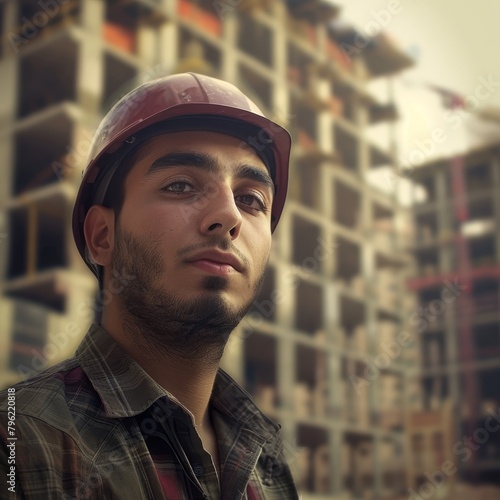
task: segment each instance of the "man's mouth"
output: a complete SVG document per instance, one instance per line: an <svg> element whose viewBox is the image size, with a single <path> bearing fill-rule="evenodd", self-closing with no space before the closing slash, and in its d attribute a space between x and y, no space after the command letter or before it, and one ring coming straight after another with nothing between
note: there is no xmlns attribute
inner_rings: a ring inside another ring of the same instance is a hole
<svg viewBox="0 0 500 500"><path fill-rule="evenodd" d="M226 275L236 272L242 273L243 269L243 266L239 259L232 254L216 250L206 250L189 257L187 260L188 263L202 270L213 274Z"/></svg>

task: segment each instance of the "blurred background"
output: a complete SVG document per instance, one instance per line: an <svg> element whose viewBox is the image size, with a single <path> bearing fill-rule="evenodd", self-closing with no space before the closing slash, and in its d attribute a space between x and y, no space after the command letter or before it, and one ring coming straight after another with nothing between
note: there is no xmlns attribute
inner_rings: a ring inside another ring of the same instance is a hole
<svg viewBox="0 0 500 500"><path fill-rule="evenodd" d="M495 53L500 5L484 0L473 2L390 0L340 2L315 0L0 0L0 159L0 386L7 387L72 355L93 319L97 283L81 260L71 238L71 213L92 135L101 117L122 95L139 84L174 72L193 71L227 79L241 88L272 118L287 127L294 137L288 204L275 236L273 251L262 292L226 347L222 366L253 395L262 410L282 425L286 454L304 499L500 499L500 332L499 328L500 222L500 74Z"/></svg>

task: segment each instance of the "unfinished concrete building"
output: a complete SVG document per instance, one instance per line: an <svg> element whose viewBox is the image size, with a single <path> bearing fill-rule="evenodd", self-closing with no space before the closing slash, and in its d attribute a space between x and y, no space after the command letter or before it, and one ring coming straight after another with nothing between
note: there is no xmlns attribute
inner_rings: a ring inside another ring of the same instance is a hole
<svg viewBox="0 0 500 500"><path fill-rule="evenodd" d="M407 430L413 459L409 464L409 483L417 488L428 480L423 471L440 471L445 459L452 460L459 471L449 477L450 492L455 481L460 480L476 485L499 485L500 455L500 399L498 388L500 373L500 315L499 311L500 243L500 147L498 143L477 148L460 156L437 159L411 171L411 178L425 193L414 206L413 213L417 234L413 245L419 274L408 283L417 294L421 308L415 326L421 339L422 368L420 381L423 397L423 412L413 416ZM477 488L473 497L486 497Z"/></svg>
<svg viewBox="0 0 500 500"><path fill-rule="evenodd" d="M391 498L405 490L404 412L409 400L408 368L416 363L415 349L407 345L387 353L385 345L401 345L398 335L407 325L405 283L407 261L401 248L408 237L396 199L370 186L366 175L374 168L394 165L394 152L369 139L373 126L391 127L398 114L394 102L377 100L366 88L373 79L385 79L408 67L413 62L382 33L370 40L353 30L330 24L340 14L336 4L326 1L290 1L84 0L56 1L50 13L31 1L0 1L1 57L0 152L2 160L0 191L0 259L3 284L0 302L0 374L3 387L72 355L92 319L96 282L78 255L71 236L71 211L93 130L104 112L124 93L140 82L174 72L195 71L230 80L249 94L266 113L292 130L294 141L288 205L280 223L262 293L228 344L222 366L251 392L264 410L282 424L286 451L304 498ZM355 48L349 58L344 48Z"/></svg>

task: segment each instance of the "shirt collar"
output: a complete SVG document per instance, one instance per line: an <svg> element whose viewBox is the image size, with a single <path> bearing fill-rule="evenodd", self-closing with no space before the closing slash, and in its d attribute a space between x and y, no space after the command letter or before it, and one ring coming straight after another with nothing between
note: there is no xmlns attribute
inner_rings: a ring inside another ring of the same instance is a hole
<svg viewBox="0 0 500 500"><path fill-rule="evenodd" d="M145 411L160 398L165 396L178 404L177 400L150 377L142 368L101 326L93 323L77 350L75 356L100 398L107 416L111 418L121 418L135 416ZM219 369L214 384L211 400L211 405L220 412L248 428L269 438L275 435L280 427L263 414L253 402L249 394L245 391L223 370Z"/></svg>
<svg viewBox="0 0 500 500"><path fill-rule="evenodd" d="M225 372L219 368L215 381L211 399L211 403L212 407L267 440L275 436L282 426L275 423L259 410L253 401L251 396L240 386Z"/></svg>
<svg viewBox="0 0 500 500"><path fill-rule="evenodd" d="M153 404L157 399L166 395L166 391L150 377L141 367L100 325L92 324L76 352L75 356L83 370L87 375L100 398L107 416L113 418L120 418L133 416L143 412Z"/></svg>

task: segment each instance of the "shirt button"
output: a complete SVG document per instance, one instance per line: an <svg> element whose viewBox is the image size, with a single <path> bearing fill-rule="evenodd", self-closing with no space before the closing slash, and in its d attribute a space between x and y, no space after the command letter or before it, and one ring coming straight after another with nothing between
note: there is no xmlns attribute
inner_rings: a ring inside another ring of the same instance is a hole
<svg viewBox="0 0 500 500"><path fill-rule="evenodd" d="M195 465L193 469L196 476L198 477L203 475L205 471L203 466L201 465Z"/></svg>

